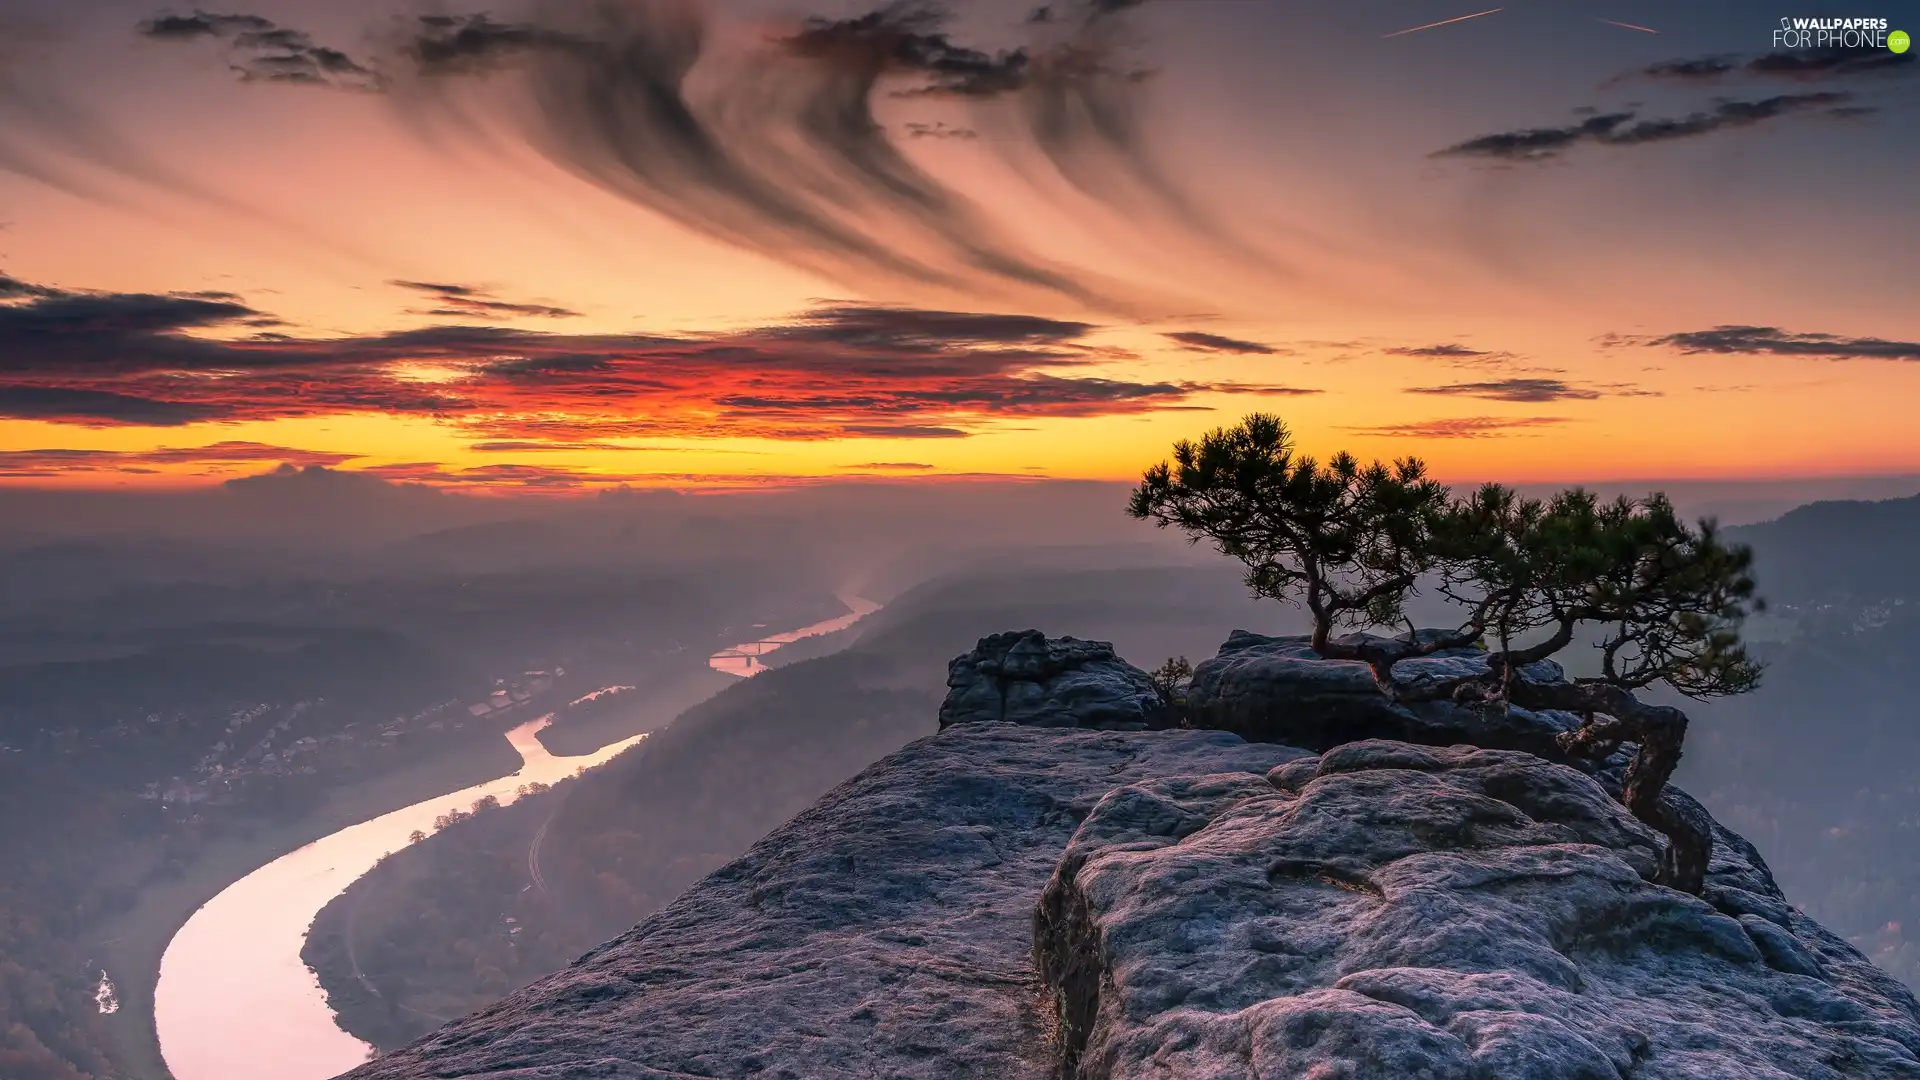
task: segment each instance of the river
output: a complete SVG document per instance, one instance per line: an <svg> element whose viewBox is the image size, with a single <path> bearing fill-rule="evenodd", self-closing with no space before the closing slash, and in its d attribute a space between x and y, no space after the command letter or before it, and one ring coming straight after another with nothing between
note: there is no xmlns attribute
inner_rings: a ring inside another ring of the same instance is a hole
<svg viewBox="0 0 1920 1080"><path fill-rule="evenodd" d="M201 907L172 938L163 956L154 995L155 1025L163 1057L175 1080L325 1080L364 1062L374 1049L339 1028L317 979L300 957L306 932L321 909L390 852L403 848L414 830L431 832L436 817L490 795L505 805L515 800L518 787L536 781L549 784L607 760L646 737L637 735L584 756L554 757L536 736L552 719L548 715L515 728L505 736L522 758L521 768L509 776L433 798L340 830L281 857L238 880ZM846 628L881 606L858 598L842 597L851 612L838 618L724 649L709 660L713 669L747 677L766 669L756 657L795 640Z"/></svg>
<svg viewBox="0 0 1920 1080"><path fill-rule="evenodd" d="M842 595L838 599L850 609L847 614L795 630L735 645L714 654L708 661L713 670L744 677L758 674L767 668L758 658L780 647L807 637L817 636L845 629L866 616L880 609L881 605L859 597Z"/></svg>

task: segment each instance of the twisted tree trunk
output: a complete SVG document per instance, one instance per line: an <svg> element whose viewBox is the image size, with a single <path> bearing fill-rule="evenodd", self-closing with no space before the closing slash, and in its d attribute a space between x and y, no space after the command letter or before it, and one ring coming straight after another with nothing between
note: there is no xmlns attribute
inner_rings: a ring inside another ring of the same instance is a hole
<svg viewBox="0 0 1920 1080"><path fill-rule="evenodd" d="M1513 703L1529 709L1556 709L1587 715L1587 723L1557 739L1560 748L1571 755L1594 760L1603 759L1624 743L1636 743L1636 752L1625 773L1621 802L1641 821L1665 834L1670 843L1655 881L1697 896L1702 891L1713 845L1710 824L1676 799L1666 797L1666 788L1680 761L1689 718L1679 708L1644 704L1623 688L1599 682L1541 683L1517 681L1511 689Z"/></svg>
<svg viewBox="0 0 1920 1080"><path fill-rule="evenodd" d="M1436 683L1414 693L1392 676L1394 663L1464 644L1459 634L1440 633L1360 644L1319 638L1314 649L1327 658L1366 662L1387 698L1400 705L1452 697L1457 703L1504 702L1532 710L1552 709L1586 716L1586 724L1555 739L1558 750L1572 758L1602 761L1626 742L1637 746L1623 779L1622 804L1639 820L1662 833L1669 841L1654 882L1696 895L1701 894L1712 851L1712 823L1692 800L1671 797L1666 788L1681 759L1689 717L1676 707L1644 704L1628 689L1605 681L1537 682L1518 677L1518 668L1541 659L1561 644L1560 635L1548 646L1490 654L1488 672L1454 681Z"/></svg>

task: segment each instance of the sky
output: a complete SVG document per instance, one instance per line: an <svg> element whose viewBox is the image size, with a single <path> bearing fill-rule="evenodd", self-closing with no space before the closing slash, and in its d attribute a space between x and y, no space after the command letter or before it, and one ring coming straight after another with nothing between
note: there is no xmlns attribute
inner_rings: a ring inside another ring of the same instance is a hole
<svg viewBox="0 0 1920 1080"><path fill-rule="evenodd" d="M107 0L0 0L0 485L149 488L205 484L290 463L481 492L575 492L613 485L719 488L856 478L1134 478L1173 443L1257 410L1282 414L1307 452L1423 457L1441 477L1528 483L1920 473L1920 253L1914 226L1920 161L1920 53L1886 48L1885 31L1920 28L1920 0L1798 3L1515 0L1496 10L1444 0L1089 0L793 7L686 0L407 6L406 0L279 0L204 9ZM1774 33L1795 17L1885 20L1869 44L1788 48Z"/></svg>

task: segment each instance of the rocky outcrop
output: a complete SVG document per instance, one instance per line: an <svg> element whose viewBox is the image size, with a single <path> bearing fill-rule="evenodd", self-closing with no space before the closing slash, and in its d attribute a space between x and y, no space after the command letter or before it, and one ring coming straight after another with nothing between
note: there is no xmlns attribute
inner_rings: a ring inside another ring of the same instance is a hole
<svg viewBox="0 0 1920 1080"><path fill-rule="evenodd" d="M1705 900L1646 882L1660 842L1588 776L1528 754L1369 740L1285 764L1267 774L1166 777L1120 787L1104 798L1070 842L1036 916L1036 956L1060 1011L1059 1076L1104 1078L1210 1076L1376 1080L1556 1080L1681 1078L1920 1078L1920 1013L1910 992L1788 905L1749 845L1734 838L1718 846Z"/></svg>
<svg viewBox="0 0 1920 1080"><path fill-rule="evenodd" d="M1271 637L1235 630L1215 656L1198 664L1187 692L1186 709L1192 726L1231 731L1251 740L1279 742L1320 751L1358 740L1382 738L1439 746L1466 744L1555 756L1554 737L1579 725L1578 717L1561 712L1460 705L1446 699L1402 706L1388 700L1363 663L1321 659L1305 636ZM1398 663L1394 673L1416 692L1424 685L1487 672L1485 652L1461 648ZM1520 669L1523 677L1544 683L1565 680L1561 667L1549 660Z"/></svg>
<svg viewBox="0 0 1920 1080"><path fill-rule="evenodd" d="M1752 845L1719 827L1703 897L1649 883L1663 840L1608 795L1606 779L1520 751L1340 738L1341 733L1407 721L1326 662L1287 653L1287 639L1232 640L1200 688L1217 702L1266 686L1259 710L1322 744L1318 753L1219 731L1075 730L1149 723L1145 677L1102 645L1027 633L994 636L953 664L941 730L872 765L634 929L501 1002L346 1075L352 1080L734 1077L1116 1078L1247 1077L1280 1080L1743 1080L1920 1078L1920 1007L1909 992L1788 904ZM1471 665L1470 653L1426 662Z"/></svg>
<svg viewBox="0 0 1920 1080"><path fill-rule="evenodd" d="M1075 827L1111 787L1167 774L1263 771L1303 753L1215 732L1116 733L1033 729L1009 724L965 724L911 744L843 784L652 917L562 971L347 1075L352 1080L648 1078L715 1077L1041 1080L1051 1068L1046 1010L1030 960L1033 906Z"/></svg>
<svg viewBox="0 0 1920 1080"><path fill-rule="evenodd" d="M947 683L950 691L939 712L940 727L983 721L999 721L1039 727L1072 727L1122 731L1159 730L1175 726L1176 718L1156 691L1146 673L1116 656L1111 643L1066 637L1050 639L1037 630L1003 632L981 639L974 650L951 661Z"/></svg>

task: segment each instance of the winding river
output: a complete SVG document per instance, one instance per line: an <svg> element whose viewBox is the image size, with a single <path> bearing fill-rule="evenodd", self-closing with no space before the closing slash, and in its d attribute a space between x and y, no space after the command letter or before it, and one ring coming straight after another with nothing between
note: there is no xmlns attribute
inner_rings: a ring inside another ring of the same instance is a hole
<svg viewBox="0 0 1920 1080"><path fill-rule="evenodd" d="M732 646L711 656L708 666L717 671L749 678L767 669L760 658L766 653L804 638L822 635L848 628L867 615L879 610L881 605L859 597L842 595L837 599L850 609L847 614L795 630Z"/></svg>
<svg viewBox="0 0 1920 1080"><path fill-rule="evenodd" d="M642 734L582 756L556 757L535 737L552 719L548 715L514 728L506 736L523 761L512 775L430 799L335 832L254 870L203 905L172 938L163 956L155 993L155 1024L163 1056L175 1080L325 1080L366 1061L374 1049L339 1028L316 977L300 958L306 932L319 911L388 853L403 848L414 830L432 831L434 818L491 794L504 805L515 801L517 788L534 781L552 783L607 760L646 737ZM766 669L757 657L793 641L846 628L881 606L856 597L841 597L851 612L801 629L746 642L715 654L708 663L716 670L749 677Z"/></svg>

